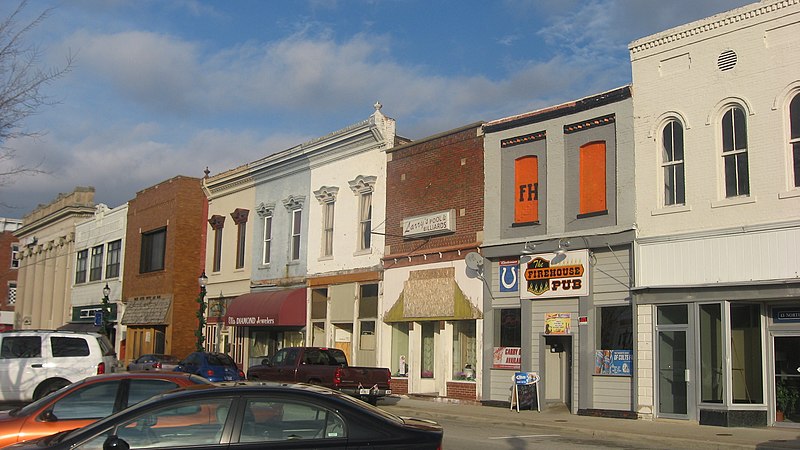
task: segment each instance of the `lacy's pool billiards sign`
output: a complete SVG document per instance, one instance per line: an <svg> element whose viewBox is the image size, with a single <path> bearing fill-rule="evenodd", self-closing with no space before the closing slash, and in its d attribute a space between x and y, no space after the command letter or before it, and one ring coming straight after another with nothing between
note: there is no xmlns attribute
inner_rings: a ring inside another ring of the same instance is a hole
<svg viewBox="0 0 800 450"><path fill-rule="evenodd" d="M553 253L536 255L528 262L521 264L519 272L523 275L520 285L520 299L537 299L584 296L588 296L588 281L589 254L588 250L567 251L565 259L555 264L551 264Z"/></svg>

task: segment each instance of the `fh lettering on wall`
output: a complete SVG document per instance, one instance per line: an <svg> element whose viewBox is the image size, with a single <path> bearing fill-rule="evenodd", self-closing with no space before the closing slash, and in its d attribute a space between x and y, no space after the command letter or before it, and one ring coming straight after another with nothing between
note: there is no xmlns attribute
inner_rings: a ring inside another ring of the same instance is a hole
<svg viewBox="0 0 800 450"><path fill-rule="evenodd" d="M589 257L588 250L568 251L565 259L557 264L551 264L553 254L547 254L535 255L532 260L521 264L519 271L522 275L519 292L521 299L539 299L584 296L588 295L588 267Z"/></svg>

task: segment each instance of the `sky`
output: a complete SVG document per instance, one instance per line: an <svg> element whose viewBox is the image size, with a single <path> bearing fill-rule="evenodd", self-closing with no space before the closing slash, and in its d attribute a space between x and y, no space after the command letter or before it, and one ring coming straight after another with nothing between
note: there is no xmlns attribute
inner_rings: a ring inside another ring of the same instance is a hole
<svg viewBox="0 0 800 450"><path fill-rule="evenodd" d="M382 113L396 120L398 135L415 140L479 121L489 121L546 107L623 86L631 82L628 44L634 40L754 2L749 0L212 0L30 0L18 21L23 26L47 9L45 20L25 34L24 42L42 53L36 64L42 70L63 69L68 58L73 58L68 72L39 91L50 102L22 122L21 131L37 133L37 137L6 140L0 145L13 151L14 159L0 162L0 173L17 166L38 167L43 173L17 176L0 184L0 217L20 218L79 186L95 187L95 202L117 207L134 198L138 191L178 175L202 177L207 166L212 176L367 119L380 101ZM17 6L18 0L1 0L0 19L6 19Z"/></svg>

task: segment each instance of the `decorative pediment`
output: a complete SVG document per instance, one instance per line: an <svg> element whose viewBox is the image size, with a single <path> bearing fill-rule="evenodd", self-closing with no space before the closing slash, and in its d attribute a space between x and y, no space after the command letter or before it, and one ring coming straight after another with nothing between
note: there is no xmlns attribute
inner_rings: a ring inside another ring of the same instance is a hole
<svg viewBox="0 0 800 450"><path fill-rule="evenodd" d="M290 212L298 209L302 209L303 205L305 201L305 196L297 196L291 195L282 201L286 209Z"/></svg>
<svg viewBox="0 0 800 450"><path fill-rule="evenodd" d="M367 193L373 192L377 179L377 176L368 176L358 175L355 179L348 182L352 191L357 195Z"/></svg>
<svg viewBox="0 0 800 450"><path fill-rule="evenodd" d="M243 209L238 207L235 211L230 214L235 224L240 225L238 224L246 223L249 215L249 210Z"/></svg>
<svg viewBox="0 0 800 450"><path fill-rule="evenodd" d="M331 203L335 202L337 197L339 188L335 187L324 186L319 189L313 192L317 200L322 204Z"/></svg>
<svg viewBox="0 0 800 450"><path fill-rule="evenodd" d="M275 202L267 203L261 202L256 209L257 214L262 218L273 214L275 207Z"/></svg>
<svg viewBox="0 0 800 450"><path fill-rule="evenodd" d="M212 215L208 220L208 222L212 228L212 229L217 230L221 229L224 227L225 217L221 215Z"/></svg>

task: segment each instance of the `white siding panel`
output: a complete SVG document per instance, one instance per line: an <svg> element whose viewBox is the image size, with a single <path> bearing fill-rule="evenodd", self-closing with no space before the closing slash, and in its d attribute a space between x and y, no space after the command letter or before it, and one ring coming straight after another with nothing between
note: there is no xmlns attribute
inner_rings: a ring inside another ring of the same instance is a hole
<svg viewBox="0 0 800 450"><path fill-rule="evenodd" d="M640 261L638 274L640 286L667 286L721 283L744 281L763 281L796 278L800 277L800 258L797 251L800 240L800 227L773 230L743 232L711 236L698 236L672 240L640 243L639 251Z"/></svg>
<svg viewBox="0 0 800 450"><path fill-rule="evenodd" d="M596 409L602 409L632 411L632 394L631 377L593 376L593 407Z"/></svg>

